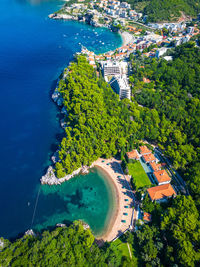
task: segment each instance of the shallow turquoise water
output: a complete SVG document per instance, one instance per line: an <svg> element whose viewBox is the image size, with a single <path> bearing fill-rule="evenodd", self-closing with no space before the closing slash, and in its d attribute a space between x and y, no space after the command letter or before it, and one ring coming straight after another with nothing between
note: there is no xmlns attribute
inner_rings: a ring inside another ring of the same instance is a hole
<svg viewBox="0 0 200 267"><path fill-rule="evenodd" d="M1 94L0 101L0 123L1 127L0 136L0 146L1 150L0 157L0 236L12 237L30 228L39 184L39 179L44 173L46 168L50 163L50 157L56 149L62 131L59 124L58 111L50 96L54 87L57 79L63 69L72 59L75 52L80 51L80 43L97 52L105 52L121 45L121 37L105 29L98 29L79 23L52 20L48 19L48 15L61 7L64 1L56 0L1 0L0 33L0 90ZM36 212L36 224L44 224L52 219L52 213L56 215L66 211L62 201L57 193L50 193L45 196L40 196ZM79 206L73 206L76 210L72 219L79 219ZM59 217L51 223L61 221ZM97 190L97 194L102 193Z"/></svg>
<svg viewBox="0 0 200 267"><path fill-rule="evenodd" d="M35 219L34 230L40 230L46 228L60 222L65 222L67 223L79 219L83 220L89 224L94 234L98 235L102 233L106 227L115 205L115 196L113 191L111 190L110 185L101 171L95 168L91 170L89 174L75 177L59 186L49 186L45 185L41 187L41 192L39 198L40 208L37 212L37 215ZM43 206L43 209L40 207Z"/></svg>

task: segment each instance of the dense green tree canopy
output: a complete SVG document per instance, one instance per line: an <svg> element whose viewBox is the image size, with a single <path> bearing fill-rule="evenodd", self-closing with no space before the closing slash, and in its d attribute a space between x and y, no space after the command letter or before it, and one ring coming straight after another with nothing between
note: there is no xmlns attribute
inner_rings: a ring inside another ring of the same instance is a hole
<svg viewBox="0 0 200 267"><path fill-rule="evenodd" d="M65 132L66 136L62 140L59 151L60 162L56 164L57 177L61 177L77 169L83 165L89 165L99 157L109 157L116 154L124 142L126 143L127 140L134 130L134 122L131 122L127 106L124 102L120 102L119 98L102 78L98 78L95 71L92 66L89 65L85 57L79 56L76 61L71 64L69 68L69 72L66 78L60 80L58 89L64 100L64 106L68 114L65 118L67 125Z"/></svg>
<svg viewBox="0 0 200 267"><path fill-rule="evenodd" d="M132 91L134 96L135 101L144 107L133 107L133 117L139 123L140 135L152 141L156 141L164 150L166 155L172 160L174 167L180 170L184 175L191 190L192 195L195 195L195 200L200 203L199 198L200 194L199 185L199 173L198 168L200 157L200 97L200 50L195 47L193 43L189 43L184 45L177 47L173 53L173 60L169 62L165 60L148 59L134 60L132 61L134 71L133 78L133 87ZM149 78L151 83L143 83L143 77ZM140 68L141 64L145 68Z"/></svg>
<svg viewBox="0 0 200 267"><path fill-rule="evenodd" d="M94 237L89 229L85 230L81 222L74 222L74 224L68 227L60 228L56 228L53 232L46 231L36 237L30 236L26 236L13 242L7 242L4 249L0 250L0 266L24 266L81 266L79 267L86 266L131 266L131 262L128 258L124 257L117 251L111 249L109 245L101 249L96 244L94 241Z"/></svg>
<svg viewBox="0 0 200 267"><path fill-rule="evenodd" d="M173 21L177 20L182 14L180 13L182 12L187 15L193 16L197 16L197 15L200 11L200 1L198 0L149 0L151 1L143 0L128 0L126 1L132 4L134 8L139 9L139 10L144 12L144 14L148 15L148 21L152 22Z"/></svg>

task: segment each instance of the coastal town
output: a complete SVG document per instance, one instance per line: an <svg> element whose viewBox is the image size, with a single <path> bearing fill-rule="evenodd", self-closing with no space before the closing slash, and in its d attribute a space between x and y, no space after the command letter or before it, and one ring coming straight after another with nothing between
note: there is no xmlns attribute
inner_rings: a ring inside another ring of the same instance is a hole
<svg viewBox="0 0 200 267"><path fill-rule="evenodd" d="M126 98L131 99L131 90L129 82L129 72L131 71L130 60L130 56L141 54L140 55L145 58L163 58L167 61L173 60L170 54L170 49L190 41L190 39L199 34L199 20L200 16L199 15L191 27L191 21L181 20L175 23L151 23L145 24L146 18L143 14L131 9L131 5L126 2L122 2L110 0L98 1L89 1L79 0L78 3L74 3L70 5L66 4L61 10L48 16L51 18L56 19L73 20L86 23L94 27L106 27L121 34L123 42L122 46L112 51L109 51L103 54L97 55L92 51L89 51L86 47L82 47L81 54L86 55L90 65L97 69L98 64L100 64L102 72L106 81L109 82L114 91L119 95L120 99ZM147 78L146 83L150 82Z"/></svg>
<svg viewBox="0 0 200 267"><path fill-rule="evenodd" d="M46 111L51 121L56 122L59 129L51 129L55 139L50 148L45 144L48 154L39 174L40 182L34 189L33 196L27 199L21 189L20 206L24 204L30 223L25 222L25 216L20 216L18 224L24 234L9 241L0 236L0 266L112 266L116 267L127 266L180 266L197 267L200 259L200 224L199 220L200 194L200 150L199 146L200 136L200 98L200 1L196 4L184 2L169 4L170 14L162 17L162 11L157 18L156 12L167 4L160 0L153 1L79 0L64 0L64 5L57 12L45 16L50 30L57 24L61 26L61 31L55 35L64 42L57 45L58 57L67 54L68 65L63 70L63 61L59 78L53 81L48 102L54 102L54 111ZM101 46L103 53L92 50L96 45ZM99 36L98 31L106 32L105 39ZM111 42L110 51L106 51L106 42ZM122 43L113 45L114 37ZM172 12L170 8L179 8L178 12ZM91 36L84 31L91 28ZM70 40L77 40L73 48ZM35 149L30 146L29 155ZM189 4L193 9L187 12ZM70 28L76 25L74 33ZM83 23L90 26L81 27Z"/></svg>

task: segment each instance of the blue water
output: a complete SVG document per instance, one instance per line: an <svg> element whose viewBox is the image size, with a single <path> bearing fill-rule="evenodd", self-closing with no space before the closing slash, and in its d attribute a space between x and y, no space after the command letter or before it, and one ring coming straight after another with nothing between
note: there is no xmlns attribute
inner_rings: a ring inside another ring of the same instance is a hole
<svg viewBox="0 0 200 267"><path fill-rule="evenodd" d="M35 200L40 178L49 163L50 156L61 133L57 115L57 109L50 99L51 92L55 85L55 81L63 68L68 64L76 51L80 51L79 42L99 53L120 46L121 42L120 36L105 29L95 29L89 26L75 22L56 21L48 19L48 14L58 9L64 3L60 0L1 0L0 7L0 88L1 92L0 103L1 125L0 138L0 236L9 237L14 236L30 227ZM37 214L44 209L44 205L39 198ZM46 209L49 201L45 201ZM99 41L105 42L104 47Z"/></svg>

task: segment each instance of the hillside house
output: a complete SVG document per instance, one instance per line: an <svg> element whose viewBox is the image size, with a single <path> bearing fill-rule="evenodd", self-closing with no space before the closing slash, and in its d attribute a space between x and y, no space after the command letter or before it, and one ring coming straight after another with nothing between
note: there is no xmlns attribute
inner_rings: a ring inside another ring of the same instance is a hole
<svg viewBox="0 0 200 267"><path fill-rule="evenodd" d="M160 170L153 172L153 175L158 185L160 185L167 184L171 182L171 179L166 171L167 170Z"/></svg>
<svg viewBox="0 0 200 267"><path fill-rule="evenodd" d="M146 154L142 156L143 159L145 163L149 163L156 162L156 159L154 155L150 153L151 154Z"/></svg>
<svg viewBox="0 0 200 267"><path fill-rule="evenodd" d="M140 154L142 155L146 155L151 153L151 149L150 151L146 146L140 146Z"/></svg>
<svg viewBox="0 0 200 267"><path fill-rule="evenodd" d="M157 164L156 162L152 162L148 165L151 167L153 173L154 172L161 170L161 164Z"/></svg>
<svg viewBox="0 0 200 267"><path fill-rule="evenodd" d="M162 202L167 201L167 199L177 195L175 191L170 183L167 184L161 185L147 189L148 194L151 200L151 201Z"/></svg>
<svg viewBox="0 0 200 267"><path fill-rule="evenodd" d="M131 159L138 160L139 159L139 155L137 151L138 150L133 150L131 151L126 153L126 156L128 160Z"/></svg>

